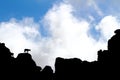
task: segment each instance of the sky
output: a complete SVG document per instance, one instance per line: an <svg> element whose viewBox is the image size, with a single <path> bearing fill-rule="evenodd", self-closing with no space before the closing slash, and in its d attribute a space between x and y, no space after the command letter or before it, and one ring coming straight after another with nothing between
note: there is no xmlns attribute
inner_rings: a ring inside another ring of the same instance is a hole
<svg viewBox="0 0 120 80"><path fill-rule="evenodd" d="M77 57L75 58L80 58L82 60L93 61L97 60L97 51L101 49L106 51L107 47L107 42L114 34L115 30L120 28L120 13L119 15L120 10L119 6L120 0L11 0L0 0L0 42L1 42L5 43L8 48L14 53L15 58L18 54L23 52L25 48L27 48L32 49L30 53L38 66L44 67L46 65L50 65L53 69L56 57L70 58Z"/></svg>

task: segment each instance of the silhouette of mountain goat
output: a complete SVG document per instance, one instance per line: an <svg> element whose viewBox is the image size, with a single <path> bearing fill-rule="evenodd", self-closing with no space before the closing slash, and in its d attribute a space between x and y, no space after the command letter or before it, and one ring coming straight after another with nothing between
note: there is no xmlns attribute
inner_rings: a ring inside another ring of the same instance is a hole
<svg viewBox="0 0 120 80"><path fill-rule="evenodd" d="M24 49L24 53L27 53L32 50L30 49Z"/></svg>

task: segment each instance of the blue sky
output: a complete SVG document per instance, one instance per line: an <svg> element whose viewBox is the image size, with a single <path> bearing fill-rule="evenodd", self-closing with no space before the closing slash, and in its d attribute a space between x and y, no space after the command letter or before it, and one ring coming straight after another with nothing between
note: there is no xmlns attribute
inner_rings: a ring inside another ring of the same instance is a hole
<svg viewBox="0 0 120 80"><path fill-rule="evenodd" d="M15 17L13 18L21 19L25 17L35 17L33 18L37 21L42 17L43 17L48 10L48 9L52 7L53 3L57 0L11 0L13 1L9 0L0 0L0 21L9 20L9 19Z"/></svg>
<svg viewBox="0 0 120 80"><path fill-rule="evenodd" d="M13 1L9 0L0 0L0 21L7 20L8 20L13 17L14 17L18 19L22 19L24 17L32 17L36 20L38 20L36 21L40 20L40 18L42 18L45 14L53 5L53 4L61 1L63 0L11 0ZM116 13L117 15L120 10L118 7L119 7L119 1L117 0L101 0L103 1L96 0L92 0L96 2L96 3L104 14L103 16L106 15L111 14L115 15ZM99 16L98 15L93 8L93 7L85 5L84 6L85 1L89 1L87 0L84 1L80 0L75 0L74 2L78 1L79 2L79 1L84 4L82 4L78 5L80 4L78 3L77 2L78 6L77 5L78 9L77 10L82 12L83 14L80 13L79 12L75 14L78 14L78 16L85 16L84 14L86 14L90 13L90 14L95 16L96 20L98 18L99 20ZM81 7L82 5L83 9L79 9L79 7ZM87 6L87 9L83 7L86 6ZM64 1L68 1L70 0L66 0Z"/></svg>
<svg viewBox="0 0 120 80"><path fill-rule="evenodd" d="M53 67L54 63L56 57L62 57L67 58L76 57L81 59L84 60L92 61L97 60L97 51L100 49L107 49L107 42L109 38L113 35L114 35L114 30L120 28L120 13L119 15L120 10L119 5L120 1L118 0L0 0L0 42L2 42L6 43L6 46L10 48L11 52L13 52L16 57L18 53L23 52L24 48L28 48L32 49L31 53L33 57L37 64L41 66L50 65Z"/></svg>
<svg viewBox="0 0 120 80"><path fill-rule="evenodd" d="M0 0L0 21L7 21L11 18L22 19L25 17L33 17L35 21L40 21L51 7L56 3L62 2L63 0L12 0L13 1L7 0ZM119 13L120 9L118 8L119 6L119 1L117 0L101 0L103 1L95 0L74 0L76 1L68 0L64 0L65 1L71 2L76 9L77 11L75 14L76 16L81 18L81 17L87 20L88 18L87 14L88 15L90 15L94 16L95 20L94 23L98 23L104 16L109 15L115 15L119 16ZM104 13L101 17L96 11L94 7L93 9L93 6L90 6L84 3L87 1L95 1L97 6L99 7L99 9ZM79 3L74 3L77 2ZM81 8L82 7L84 8Z"/></svg>

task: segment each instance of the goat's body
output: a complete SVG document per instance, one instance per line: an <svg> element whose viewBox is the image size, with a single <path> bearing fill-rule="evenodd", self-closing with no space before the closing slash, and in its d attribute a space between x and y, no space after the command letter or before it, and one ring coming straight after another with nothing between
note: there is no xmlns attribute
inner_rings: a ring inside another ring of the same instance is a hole
<svg viewBox="0 0 120 80"><path fill-rule="evenodd" d="M30 49L24 49L24 53L27 53L32 50Z"/></svg>

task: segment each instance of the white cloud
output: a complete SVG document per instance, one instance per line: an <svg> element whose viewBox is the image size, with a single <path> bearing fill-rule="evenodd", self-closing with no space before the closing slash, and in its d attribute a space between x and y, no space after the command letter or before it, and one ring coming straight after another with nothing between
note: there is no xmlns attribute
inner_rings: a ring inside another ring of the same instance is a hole
<svg viewBox="0 0 120 80"><path fill-rule="evenodd" d="M48 11L43 20L43 23L46 30L50 32L46 32L51 36L46 37L42 37L41 35L40 28L40 24L36 22L31 18L25 18L22 20L11 19L10 21L6 22L1 22L0 25L0 40L1 42L5 42L6 44L11 50L13 52L14 52L16 56L19 52L23 52L24 47L25 48L29 48L32 49L31 55L32 54L34 59L37 63L39 65L43 67L46 65L51 65L53 68L54 64L55 58L59 56L60 57L70 58L73 57L81 58L83 60L87 60L92 61L97 59L97 51L100 49L106 49L107 45L106 44L108 39L113 35L113 31L118 28L119 24L119 23L116 17L111 16L107 16L102 19L100 23L96 26L96 30L100 31L101 34L99 40L94 39L90 33L89 35L90 27L90 23L85 20L86 19L81 19L74 16L73 11L74 13L74 8L72 5L64 3L62 3L60 4L54 5L53 8Z"/></svg>
<svg viewBox="0 0 120 80"><path fill-rule="evenodd" d="M6 22L1 22L0 25L0 32L1 36L0 37L0 41L6 43L6 44L11 50L11 51L15 53L15 58L17 55L17 54L24 51L24 48L34 48L36 47L36 43L34 43L34 39L36 41L38 40L36 40L39 35L39 39L40 37L39 31L37 30L39 26L37 23L34 23L32 18L26 18L20 21L15 20L17 19L11 19L10 21Z"/></svg>
<svg viewBox="0 0 120 80"><path fill-rule="evenodd" d="M99 0L63 0L64 2L70 4L74 7L75 7L76 11L76 12L80 12L81 9L81 14L83 10L84 11L87 13L83 13L87 15L91 13L91 11L95 11L93 12L102 17L104 14L101 9L98 5L97 1ZM94 16L94 15L93 14L93 16Z"/></svg>
<svg viewBox="0 0 120 80"><path fill-rule="evenodd" d="M54 59L57 56L66 57L64 58L76 57L81 58L83 60L87 60L92 61L97 59L97 51L100 49L107 49L107 40L113 35L114 31L114 30L119 28L119 23L116 17L111 16L107 16L102 19L99 24L95 26L97 31L100 31L100 37L98 41L95 41L97 40L93 38L91 34L88 34L91 27L90 28L90 23L83 19L76 19L78 18L73 15L75 14L72 14L74 9L71 5L67 4L62 4L62 2L59 6L55 5L54 6L51 10L49 10L45 17L45 24L47 24L47 25L46 29L47 27L50 31L51 35L51 41L53 42L51 48L52 49L54 49L52 53L54 54Z"/></svg>
<svg viewBox="0 0 120 80"><path fill-rule="evenodd" d="M97 59L97 51L102 48L104 48L105 50L106 42L98 40L100 41L97 42L94 38L93 40L92 35L88 34L90 29L89 23L86 21L82 19L80 20L75 17L72 13L73 11L73 7L71 5L67 4L60 4L60 6L55 5L46 15L45 18L45 24L48 24L47 27L50 30L52 38L51 39L53 42L53 46L54 52L53 53L55 57L57 56L66 57L64 58L76 57L81 58L83 60L87 60L92 61Z"/></svg>
<svg viewBox="0 0 120 80"><path fill-rule="evenodd" d="M120 26L119 28L120 24L117 18L118 17L115 17L110 15L105 17L101 20L101 21L96 27L96 29L100 31L101 34L103 39L106 40L107 40L111 37L112 37L113 34L114 36L114 32L115 30L120 28Z"/></svg>

